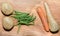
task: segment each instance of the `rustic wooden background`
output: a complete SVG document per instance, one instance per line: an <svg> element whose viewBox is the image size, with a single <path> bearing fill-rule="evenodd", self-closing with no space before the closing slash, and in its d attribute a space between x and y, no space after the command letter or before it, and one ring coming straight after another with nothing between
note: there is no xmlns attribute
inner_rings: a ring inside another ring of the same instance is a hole
<svg viewBox="0 0 60 36"><path fill-rule="evenodd" d="M43 2L47 2L52 12L53 16L60 26L60 0L0 0L0 36L30 36L28 35L33 36L60 36L60 32L56 33L57 34L53 34L50 32L46 32L43 27L39 18L35 10L35 7L38 5L43 7ZM15 10L23 11L28 12L30 12L34 14L34 16L36 16L37 17L35 21L35 25L31 26L27 26L23 25L21 26L19 34L17 34L18 26L16 26L10 31L9 32L4 30L2 26L2 19L4 15L1 13L1 3L4 3L2 2L7 2L11 4Z"/></svg>

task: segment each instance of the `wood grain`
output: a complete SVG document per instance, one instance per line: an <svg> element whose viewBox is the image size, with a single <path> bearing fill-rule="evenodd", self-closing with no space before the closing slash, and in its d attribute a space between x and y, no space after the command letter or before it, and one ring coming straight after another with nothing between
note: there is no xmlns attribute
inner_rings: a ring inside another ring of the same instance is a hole
<svg viewBox="0 0 60 36"><path fill-rule="evenodd" d="M43 27L40 19L36 12L35 7L40 6L42 6L44 10L43 3L43 2L47 2L52 12L53 16L59 24L60 26L60 0L0 0L0 36L30 36L28 35L33 36L60 36L60 32L56 33L57 34L53 34L50 32L46 32ZM37 17L35 21L35 24L32 26L27 26L23 25L21 26L19 34L17 34L18 26L16 26L10 31L9 32L4 30L2 26L2 19L4 15L1 13L1 5L3 2L7 2L11 4L14 8L16 10L27 12L29 13L29 12L35 16Z"/></svg>

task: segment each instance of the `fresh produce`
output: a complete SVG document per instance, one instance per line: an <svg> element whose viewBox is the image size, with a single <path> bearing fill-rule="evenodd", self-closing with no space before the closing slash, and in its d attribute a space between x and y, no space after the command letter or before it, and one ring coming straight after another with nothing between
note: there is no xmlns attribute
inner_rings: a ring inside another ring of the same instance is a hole
<svg viewBox="0 0 60 36"><path fill-rule="evenodd" d="M30 23L34 21L36 17L33 17L33 15L31 16L30 17L29 13L19 12L20 11L15 11L14 16L11 16L18 20L18 26L19 24L24 25L30 25Z"/></svg>
<svg viewBox="0 0 60 36"><path fill-rule="evenodd" d="M45 2L44 4L46 11L49 24L49 27L51 32L55 32L59 30L59 28L58 24L53 17L49 8L47 3Z"/></svg>
<svg viewBox="0 0 60 36"><path fill-rule="evenodd" d="M1 9L3 14L8 15L12 14L13 10L12 6L8 3L2 3Z"/></svg>
<svg viewBox="0 0 60 36"><path fill-rule="evenodd" d="M6 30L10 30L13 26L14 22L13 24L13 21L11 17L4 17L2 21L2 25Z"/></svg>
<svg viewBox="0 0 60 36"><path fill-rule="evenodd" d="M2 9L2 13L6 15L9 15L14 18L17 19L18 23L17 25L19 26L18 29L18 33L21 25L27 25L28 26L34 24L34 20L37 18L32 16L34 15L30 16L32 15L29 15L29 13L19 12L20 11L15 11L10 4L6 3L3 3L2 6L1 11ZM3 27L8 30L12 28L14 26L13 23L14 23L12 19L9 17L4 17L2 23L3 21ZM13 15L10 15L11 14Z"/></svg>
<svg viewBox="0 0 60 36"><path fill-rule="evenodd" d="M49 26L47 21L46 16L43 9L41 8L43 7L38 7L37 10L37 12L39 16L40 17L45 30L48 31L49 31Z"/></svg>
<svg viewBox="0 0 60 36"><path fill-rule="evenodd" d="M34 15L30 16L32 15L29 15L29 13L20 12L18 11L14 11L14 14L12 15L11 16L18 20L18 24L17 25L28 25L26 26L32 25L34 21L34 20L37 18L32 16ZM31 23L32 23L32 24L31 25ZM20 27L21 26L19 26L19 27ZM19 30L18 29L18 31L19 31Z"/></svg>

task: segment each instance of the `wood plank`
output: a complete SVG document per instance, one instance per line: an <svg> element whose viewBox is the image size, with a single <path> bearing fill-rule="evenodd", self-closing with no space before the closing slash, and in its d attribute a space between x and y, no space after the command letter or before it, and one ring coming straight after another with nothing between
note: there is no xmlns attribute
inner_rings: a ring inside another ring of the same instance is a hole
<svg viewBox="0 0 60 36"><path fill-rule="evenodd" d="M38 15L37 14L35 9L36 5L42 6L43 8L43 2L47 2L48 3L53 15L53 16L59 24L60 26L60 0L41 0L43 1L39 0L0 0L0 36L29 36L27 35L34 36L60 36L60 32L56 33L57 34L53 34L50 32L46 32L43 27L40 19ZM16 10L27 12L29 12L35 16L37 17L35 21L35 25L31 26L25 26L23 25L21 26L19 34L17 34L18 26L16 26L10 31L9 32L4 30L2 26L2 22L3 14L1 12L1 3L4 3L2 2L7 2L11 4L14 8Z"/></svg>

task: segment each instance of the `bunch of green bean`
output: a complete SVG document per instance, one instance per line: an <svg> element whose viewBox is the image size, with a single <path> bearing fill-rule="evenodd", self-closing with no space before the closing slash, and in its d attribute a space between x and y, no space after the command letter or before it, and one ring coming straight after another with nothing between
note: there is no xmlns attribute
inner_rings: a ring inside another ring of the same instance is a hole
<svg viewBox="0 0 60 36"><path fill-rule="evenodd" d="M18 11L14 11L14 15L13 13L14 16L13 17L18 20L18 24L16 25L20 26L18 27L18 31L17 31L18 33L21 25L28 25L26 26L33 25L34 24L34 20L37 18L32 16L34 15L30 16L32 15L29 15L29 13L20 12Z"/></svg>
<svg viewBox="0 0 60 36"><path fill-rule="evenodd" d="M30 25L30 23L34 21L36 17L33 17L33 15L31 16L30 17L29 13L25 13L17 11L16 10L14 15L16 16L13 16L14 18L18 20L18 26L19 24L24 25Z"/></svg>

